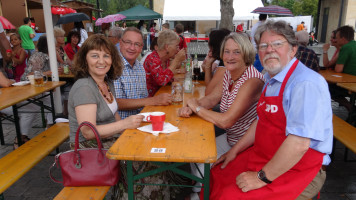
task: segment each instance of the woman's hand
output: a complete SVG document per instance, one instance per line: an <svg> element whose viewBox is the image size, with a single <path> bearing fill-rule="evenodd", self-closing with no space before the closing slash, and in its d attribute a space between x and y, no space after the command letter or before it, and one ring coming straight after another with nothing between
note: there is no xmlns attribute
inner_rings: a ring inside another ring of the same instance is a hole
<svg viewBox="0 0 356 200"><path fill-rule="evenodd" d="M64 74L64 68L61 66L59 66L58 69L58 74Z"/></svg>
<svg viewBox="0 0 356 200"><path fill-rule="evenodd" d="M224 163L221 165L221 169L224 169L228 164L230 162L235 159L236 155L236 153L230 149L229 151L224 154L219 158L218 159L212 166L212 168L221 163Z"/></svg>
<svg viewBox="0 0 356 200"><path fill-rule="evenodd" d="M144 117L143 115L132 115L128 117L123 120L123 121L125 124L125 129L135 129L140 126L141 123Z"/></svg>
<svg viewBox="0 0 356 200"><path fill-rule="evenodd" d="M191 98L193 99L189 99L187 103L187 107L188 105L191 109L195 109L198 105L199 106L198 100L195 98Z"/></svg>
<svg viewBox="0 0 356 200"><path fill-rule="evenodd" d="M181 117L185 117L187 118L191 116L193 112L191 109L192 108L187 107L183 107L178 110L178 115Z"/></svg>
<svg viewBox="0 0 356 200"><path fill-rule="evenodd" d="M330 47L330 45L331 44L327 43L323 45L323 51L328 51Z"/></svg>
<svg viewBox="0 0 356 200"><path fill-rule="evenodd" d="M185 60L186 56L185 51L186 50L182 49L175 55L174 61L175 60L178 62L176 63L181 63ZM180 64L178 65L180 68Z"/></svg>

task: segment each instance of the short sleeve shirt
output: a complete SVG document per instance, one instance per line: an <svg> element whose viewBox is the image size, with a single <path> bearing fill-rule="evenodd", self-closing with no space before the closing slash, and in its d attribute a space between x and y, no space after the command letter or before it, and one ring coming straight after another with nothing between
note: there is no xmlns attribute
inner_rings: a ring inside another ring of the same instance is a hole
<svg viewBox="0 0 356 200"><path fill-rule="evenodd" d="M331 161L328 155L331 153L332 147L333 136L332 115L331 100L327 82L325 80L320 74L306 67L303 63L299 62L296 68L290 77L285 87L285 90L283 94L283 107L286 117L287 124L286 127L286 135L291 134L311 139L310 148L325 154L323 161L323 165L328 165ZM264 87L267 87L266 92L266 96L278 96L281 85L288 71L296 59L294 57L283 70L273 77L271 78L267 72L265 75L266 83Z"/></svg>
<svg viewBox="0 0 356 200"><path fill-rule="evenodd" d="M119 51L124 66L122 74L119 78L114 81L114 85L116 94L116 98L127 99L138 99L147 98L148 96L147 88L146 83L146 76L145 71L142 65L137 59L132 67ZM132 110L120 110L120 104L118 112L122 120L123 119L131 115L138 114L143 108L136 109Z"/></svg>
<svg viewBox="0 0 356 200"><path fill-rule="evenodd" d="M22 47L27 50L30 50L35 49L35 46L31 37L30 38L30 34L34 34L34 32L32 28L27 25L22 25L19 29L18 31L22 41Z"/></svg>
<svg viewBox="0 0 356 200"><path fill-rule="evenodd" d="M338 61L337 59L337 64L344 64L343 73L351 74L352 75L356 75L356 41L354 40L353 40L341 47L339 54Z"/></svg>

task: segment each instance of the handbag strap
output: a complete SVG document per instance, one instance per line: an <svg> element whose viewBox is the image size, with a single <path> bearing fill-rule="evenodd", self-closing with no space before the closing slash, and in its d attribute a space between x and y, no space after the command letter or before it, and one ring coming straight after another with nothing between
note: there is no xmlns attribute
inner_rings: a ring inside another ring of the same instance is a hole
<svg viewBox="0 0 356 200"><path fill-rule="evenodd" d="M85 121L81 123L78 128L76 133L75 142L75 147L74 151L77 153L78 148L79 150L79 135L81 127L86 126L90 128L93 132L96 138L96 139L98 146L99 151L101 152L103 147L102 144L100 137L96 128L93 124L87 121Z"/></svg>
<svg viewBox="0 0 356 200"><path fill-rule="evenodd" d="M63 181L59 181L53 177L52 172L52 170L51 169L55 167L57 165L58 166L59 165L58 162L59 164L58 157L60 155L56 155L55 157L55 161L52 165L49 170L49 175L52 181L56 182L57 183L63 183Z"/></svg>

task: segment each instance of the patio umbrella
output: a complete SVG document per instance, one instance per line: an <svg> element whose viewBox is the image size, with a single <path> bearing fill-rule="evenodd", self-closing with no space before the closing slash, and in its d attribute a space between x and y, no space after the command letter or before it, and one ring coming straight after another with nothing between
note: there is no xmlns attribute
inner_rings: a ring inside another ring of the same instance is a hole
<svg viewBox="0 0 356 200"><path fill-rule="evenodd" d="M90 20L89 16L83 13L72 13L68 14L61 16L57 22L56 26L57 25L62 24L65 24L73 22L79 22L87 20Z"/></svg>
<svg viewBox="0 0 356 200"><path fill-rule="evenodd" d="M99 18L96 22L95 25L98 26L102 25L102 23L109 23L117 21L119 21L126 18L127 17L121 14L112 14L114 15L109 15L103 18Z"/></svg>
<svg viewBox="0 0 356 200"><path fill-rule="evenodd" d="M264 14L280 15L289 16L293 16L292 12L288 9L280 6L275 5L271 5L269 6L263 7L259 7L252 11L251 13Z"/></svg>
<svg viewBox="0 0 356 200"><path fill-rule="evenodd" d="M16 27L10 22L5 18L2 16L0 16L0 21L2 24L4 29L15 29Z"/></svg>

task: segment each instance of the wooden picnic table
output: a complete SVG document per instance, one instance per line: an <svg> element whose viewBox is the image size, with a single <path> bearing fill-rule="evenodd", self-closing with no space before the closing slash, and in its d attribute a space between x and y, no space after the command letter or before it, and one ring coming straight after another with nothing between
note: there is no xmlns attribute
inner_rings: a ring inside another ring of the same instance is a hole
<svg viewBox="0 0 356 200"><path fill-rule="evenodd" d="M161 133L157 136L134 129L126 130L115 143L107 152L107 157L111 159L122 160L126 160L127 166L129 199L133 199L133 186L135 180L166 170L170 170L204 184L204 199L209 199L209 194L210 164L216 161L217 157L214 127L212 123L206 121L193 114L190 118L183 118L178 116L178 109L184 105L188 99L194 97L199 98L204 96L205 86L201 83L194 86L194 92L189 94L185 93L183 103L179 105L159 106L146 106L141 112L161 111L166 113L166 121L179 128L179 131L167 134ZM160 167L157 171L152 173L144 171L145 175L133 175L132 168L132 161L149 161L158 162ZM204 179L194 176L177 168L186 163L205 163ZM171 93L171 86L164 86L156 93ZM142 123L143 126L149 123ZM166 162L174 162L172 164Z"/></svg>
<svg viewBox="0 0 356 200"><path fill-rule="evenodd" d="M348 90L351 93L350 102L352 106L352 107L349 113L348 117L346 121L350 123L356 121L356 108L355 104L356 98L356 83L337 83L337 86L341 87Z"/></svg>
<svg viewBox="0 0 356 200"><path fill-rule="evenodd" d="M30 84L22 86L16 86L5 88L1 88L0 101L1 102L0 106L0 110L4 109L8 107L12 106L13 110L15 127L16 127L16 132L19 145L22 145L18 113L18 108L19 108L25 105L15 105L24 101L30 101L26 105L29 103L38 102L43 98L50 95L51 101L51 107L50 112L51 111L54 119L54 115L55 117L54 108L53 95L52 91L56 88L60 86L65 84L65 81L61 81L55 82L49 81L44 84L44 86L38 87ZM2 129L0 129L1 140L1 144L4 144L4 140L3 136ZM49 94L38 97L38 95L45 93L45 92L49 92Z"/></svg>
<svg viewBox="0 0 356 200"><path fill-rule="evenodd" d="M319 73L325 78L327 82L332 83L355 83L356 81L356 76L344 73L338 73L333 70L327 69L325 70L320 70Z"/></svg>

